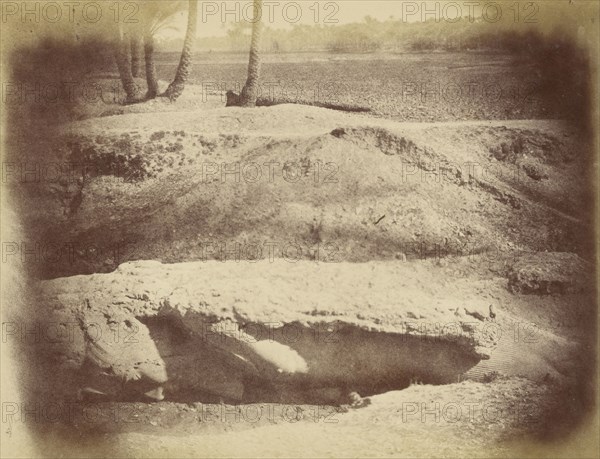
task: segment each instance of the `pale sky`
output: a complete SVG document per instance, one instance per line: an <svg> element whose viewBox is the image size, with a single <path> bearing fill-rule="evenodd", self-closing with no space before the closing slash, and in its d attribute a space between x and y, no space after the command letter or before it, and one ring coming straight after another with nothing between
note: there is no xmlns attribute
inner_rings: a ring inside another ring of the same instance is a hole
<svg viewBox="0 0 600 459"><path fill-rule="evenodd" d="M457 14L468 15L471 7L476 16L481 14L481 7L468 5L472 3L485 3L462 1L457 2L445 1L357 0L339 0L335 1L323 0L298 0L294 1L282 0L263 0L264 24L276 28L288 28L295 24L313 24L334 25L361 21L368 15L379 20L385 20L390 16L412 22L434 17L454 19ZM198 37L225 35L226 25L244 19L253 19L252 0L199 1L199 18ZM178 31L166 30L160 34L164 36L183 36L187 20L187 10L177 15L173 22Z"/></svg>
<svg viewBox="0 0 600 459"><path fill-rule="evenodd" d="M478 17L483 16L490 24L495 23L495 15L500 14L500 20L531 25L544 29L571 22L587 27L597 28L599 0L539 0L535 1L493 0L339 0L334 1L326 0L264 0L263 19L266 25L275 28L289 28L296 24L315 24L332 25L359 22L367 15L379 20L384 20L392 16L396 19L411 22L435 19L440 22L452 22L459 17L472 16ZM200 0L199 5L198 37L225 36L227 25L246 19L251 20L253 16L252 0L220 0L210 1ZM187 20L187 5L186 10L175 17L173 23L177 27L175 31L166 29L160 34L167 37L184 37Z"/></svg>

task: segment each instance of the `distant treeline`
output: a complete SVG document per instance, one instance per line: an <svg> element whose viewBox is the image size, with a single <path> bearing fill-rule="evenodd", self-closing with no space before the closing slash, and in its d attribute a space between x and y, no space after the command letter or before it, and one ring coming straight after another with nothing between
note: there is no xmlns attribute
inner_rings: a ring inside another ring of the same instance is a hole
<svg viewBox="0 0 600 459"><path fill-rule="evenodd" d="M340 25L296 25L289 29L275 29L267 26L264 31L263 51L269 53L310 52L351 53L442 51L461 51L494 50L511 52L526 51L528 46L537 48L542 41L533 28L527 28L526 24L505 22L491 23L480 18L465 17L456 22L437 21L417 22L409 23L391 18L382 22L367 16L362 22ZM230 25L226 36L198 39L197 50L203 52L209 51L222 52L247 52L249 44L251 24L240 22ZM181 48L181 40L172 40L162 44L161 48L165 51L175 51Z"/></svg>

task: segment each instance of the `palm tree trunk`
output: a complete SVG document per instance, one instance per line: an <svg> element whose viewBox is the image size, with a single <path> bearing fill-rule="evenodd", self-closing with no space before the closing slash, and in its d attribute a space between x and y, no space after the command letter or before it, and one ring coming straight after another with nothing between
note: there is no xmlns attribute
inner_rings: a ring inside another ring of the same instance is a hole
<svg viewBox="0 0 600 459"><path fill-rule="evenodd" d="M240 97L240 105L246 107L251 107L255 106L258 95L261 65L260 56L260 46L262 31L262 0L254 0L254 16L249 59L247 80Z"/></svg>
<svg viewBox="0 0 600 459"><path fill-rule="evenodd" d="M125 103L131 103L137 100L139 89L134 80L131 70L130 47L129 40L126 33L124 33L120 27L119 36L118 35L115 45L115 53L116 61L122 85L126 95Z"/></svg>
<svg viewBox="0 0 600 459"><path fill-rule="evenodd" d="M197 0L189 0L189 8L187 29L179 65L174 79L163 95L174 101L182 94L192 66L192 49L196 38L197 18Z"/></svg>
<svg viewBox="0 0 600 459"><path fill-rule="evenodd" d="M140 77L142 72L142 67L141 50L142 46L141 37L139 33L133 33L130 39L131 51L131 55L132 77L136 78Z"/></svg>
<svg viewBox="0 0 600 459"><path fill-rule="evenodd" d="M158 87L154 57L154 37L152 33L147 33L144 38L145 65L147 86L147 90L146 99L154 99L158 93Z"/></svg>

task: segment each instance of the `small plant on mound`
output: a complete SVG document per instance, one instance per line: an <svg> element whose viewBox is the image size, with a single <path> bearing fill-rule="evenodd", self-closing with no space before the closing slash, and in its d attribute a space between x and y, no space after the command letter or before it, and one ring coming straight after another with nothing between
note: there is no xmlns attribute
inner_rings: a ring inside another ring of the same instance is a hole
<svg viewBox="0 0 600 459"><path fill-rule="evenodd" d="M527 175L534 180L539 181L543 179L548 179L549 177L538 165L528 162L522 165L523 169Z"/></svg>
<svg viewBox="0 0 600 459"><path fill-rule="evenodd" d="M150 137L149 139L152 141L155 141L160 140L165 137L165 132L161 130L161 131L154 132Z"/></svg>
<svg viewBox="0 0 600 459"><path fill-rule="evenodd" d="M141 139L135 139L128 134L117 136L98 135L93 140L83 136L73 136L66 139L67 162L83 170L84 176L91 178L103 176L112 176L121 179L126 182L137 182L155 177L167 167L171 167L176 164L183 165L186 158L183 143L167 141L166 132L160 131L151 135L149 142Z"/></svg>
<svg viewBox="0 0 600 459"><path fill-rule="evenodd" d="M491 155L499 161L516 163L518 159L528 156L540 159L543 163L551 163L566 162L570 161L571 157L569 153L564 151L562 142L554 136L528 130L524 130L512 136L513 138L494 146L489 149Z"/></svg>
<svg viewBox="0 0 600 459"><path fill-rule="evenodd" d="M494 370L495 371L488 372L483 375L482 381L485 383L490 383L500 379L504 379L506 377L502 373Z"/></svg>

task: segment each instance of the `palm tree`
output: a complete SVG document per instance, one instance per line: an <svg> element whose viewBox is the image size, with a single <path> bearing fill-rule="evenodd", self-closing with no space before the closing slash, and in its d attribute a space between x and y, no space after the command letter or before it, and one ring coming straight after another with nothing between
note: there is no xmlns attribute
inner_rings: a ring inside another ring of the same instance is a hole
<svg viewBox="0 0 600 459"><path fill-rule="evenodd" d="M117 65L123 88L126 94L126 98L125 103L132 103L139 100L139 88L136 84L132 73L131 56L130 32L124 29L122 22L118 24L118 34L115 45L115 53Z"/></svg>
<svg viewBox="0 0 600 459"><path fill-rule="evenodd" d="M192 48L196 39L197 17L197 0L189 0L189 8L187 29L179 65L174 79L162 96L168 97L171 101L174 101L182 94L192 66Z"/></svg>
<svg viewBox="0 0 600 459"><path fill-rule="evenodd" d="M145 72L146 76L147 88L146 99L154 99L158 94L158 84L154 59L154 34L147 32L144 37Z"/></svg>
<svg viewBox="0 0 600 459"><path fill-rule="evenodd" d="M169 23L170 19L179 11L183 9L185 1L171 1L167 2L144 2L144 9L140 11L139 22L134 26L126 27L122 22L118 22L117 38L115 44L115 54L120 77L126 94L125 104L144 101L139 95L139 88L133 79L141 74L139 67L141 63L140 55L141 51L140 37L143 37L144 47L146 77L148 90L145 99L154 99L158 92L158 86L154 58L154 36L160 30L166 28L173 28Z"/></svg>
<svg viewBox="0 0 600 459"><path fill-rule="evenodd" d="M175 28L168 23L176 13L183 9L185 3L182 1L171 1L167 2L157 2L149 4L155 7L149 14L149 18L143 33L144 37L145 70L146 74L147 88L146 99L154 99L158 94L158 85L154 57L155 35L160 29Z"/></svg>
<svg viewBox="0 0 600 459"><path fill-rule="evenodd" d="M250 49L247 80L239 99L239 104L244 107L251 107L255 106L258 95L258 88L260 77L261 64L260 57L260 46L262 31L262 0L253 0L254 10L254 14Z"/></svg>
<svg viewBox="0 0 600 459"><path fill-rule="evenodd" d="M141 54L142 44L142 38L141 34L137 31L131 34L130 40L131 52L131 56L132 74L135 79L141 76L142 68Z"/></svg>

